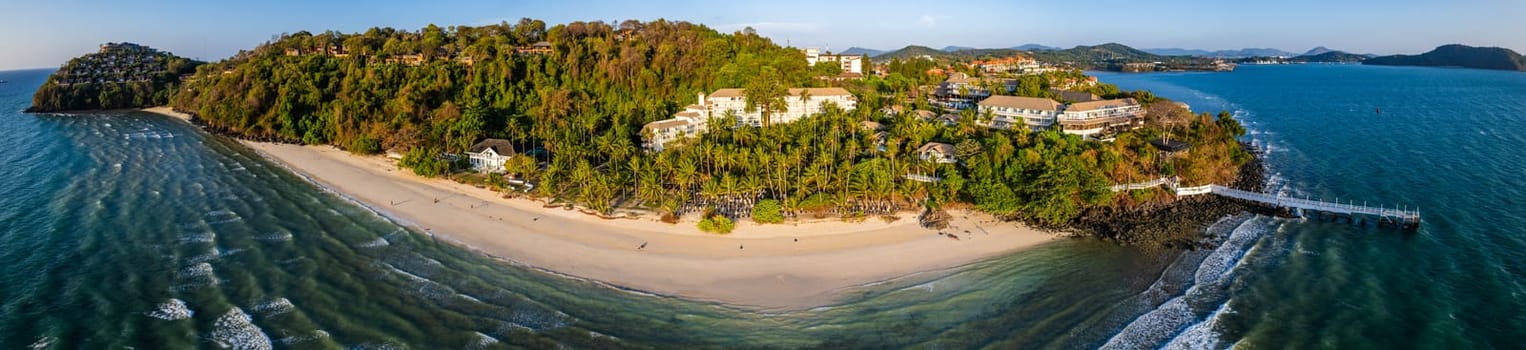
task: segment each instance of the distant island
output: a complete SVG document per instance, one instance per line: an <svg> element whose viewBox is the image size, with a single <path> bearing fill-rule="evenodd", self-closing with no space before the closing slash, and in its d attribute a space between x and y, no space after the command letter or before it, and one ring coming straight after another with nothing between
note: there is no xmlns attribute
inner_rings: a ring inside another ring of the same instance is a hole
<svg viewBox="0 0 1526 350"><path fill-rule="evenodd" d="M132 108L167 105L175 86L181 83L180 77L193 72L200 62L133 43L108 43L101 45L98 52L71 59L47 79L34 95L33 104L26 112L48 112Z"/></svg>
<svg viewBox="0 0 1526 350"><path fill-rule="evenodd" d="M1510 49L1495 47L1475 47L1457 44L1451 44L1438 47L1430 52L1418 55L1397 55L1377 57L1363 61L1363 64L1374 65L1398 66L1458 67L1497 70L1526 71L1526 59L1520 54Z"/></svg>

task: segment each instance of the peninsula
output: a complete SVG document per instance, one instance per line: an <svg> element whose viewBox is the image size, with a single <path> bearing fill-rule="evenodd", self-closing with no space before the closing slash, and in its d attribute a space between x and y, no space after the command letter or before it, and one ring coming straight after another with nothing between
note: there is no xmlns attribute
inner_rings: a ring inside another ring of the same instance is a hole
<svg viewBox="0 0 1526 350"><path fill-rule="evenodd" d="M1175 192L1157 187L1114 186L1167 177L1186 185L1233 184L1252 157L1236 140L1245 130L1228 113L1202 114L1144 91L1122 91L1070 67L1047 63L1023 53L974 60L914 58L875 62L862 56L780 46L746 29L728 34L688 22L576 22L550 27L537 19L510 24L421 28L418 32L379 27L357 34L296 32L198 69L170 97L170 108L209 130L252 141L247 145L321 184L423 231L498 257L550 271L655 293L767 307L819 306L847 288L957 266L1066 235L1089 235L1131 243L1177 247L1195 247L1210 216L1167 229L1150 229L1149 213L1178 206Z"/></svg>
<svg viewBox="0 0 1526 350"><path fill-rule="evenodd" d="M47 79L34 95L32 105L26 112L47 112L133 108L160 106L167 104L175 86L181 84L182 75L189 75L201 63L196 61L137 44L125 43L102 43L98 52L71 59Z"/></svg>
<svg viewBox="0 0 1526 350"><path fill-rule="evenodd" d="M1417 55L1398 55L1375 57L1362 62L1365 64L1374 65L1455 67L1500 70L1526 71L1526 57L1510 49L1495 47L1476 47L1454 44L1437 47L1432 51Z"/></svg>

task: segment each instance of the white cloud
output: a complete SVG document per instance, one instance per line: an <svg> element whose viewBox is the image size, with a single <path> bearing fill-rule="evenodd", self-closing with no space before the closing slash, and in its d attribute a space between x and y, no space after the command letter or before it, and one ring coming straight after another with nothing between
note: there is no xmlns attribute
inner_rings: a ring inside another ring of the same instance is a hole
<svg viewBox="0 0 1526 350"><path fill-rule="evenodd" d="M949 18L949 16L933 15L922 15L916 22L917 25L925 27L935 27L940 20Z"/></svg>

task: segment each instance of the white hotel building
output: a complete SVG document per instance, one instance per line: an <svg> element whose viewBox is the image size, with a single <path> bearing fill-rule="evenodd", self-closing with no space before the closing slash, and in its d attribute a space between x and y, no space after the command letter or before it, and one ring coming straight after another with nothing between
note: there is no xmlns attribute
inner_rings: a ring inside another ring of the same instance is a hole
<svg viewBox="0 0 1526 350"><path fill-rule="evenodd" d="M737 126L762 126L762 109L746 112L746 98L744 89L727 88L717 90L709 95L699 94L698 103L687 106L671 118L648 123L643 128L644 146L650 151L662 151L666 144L684 138L696 136L704 132L712 118L721 118L729 113L737 118ZM844 110L856 109L857 99L843 88L790 88L785 98L786 110L772 112L769 119L771 124L789 123L822 112L828 102Z"/></svg>

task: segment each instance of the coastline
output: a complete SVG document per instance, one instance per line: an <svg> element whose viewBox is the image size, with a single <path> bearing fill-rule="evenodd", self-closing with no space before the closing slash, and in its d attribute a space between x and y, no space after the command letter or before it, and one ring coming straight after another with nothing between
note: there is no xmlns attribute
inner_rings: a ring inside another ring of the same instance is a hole
<svg viewBox="0 0 1526 350"><path fill-rule="evenodd" d="M949 229L959 240L919 226L913 213L903 213L898 220L888 223L876 218L853 224L836 219L762 226L743 219L732 234L720 235L704 233L695 228L696 218L686 217L679 224L666 224L649 214L638 219L603 219L573 211L546 208L539 202L523 199L504 199L500 193L447 180L420 177L398 168L381 156L357 156L329 146L306 146L248 141L240 141L268 159L403 224L486 255L562 275L591 280L623 289L766 310L796 310L831 305L858 287L910 277L924 277L986 259L1061 239L1059 235L1008 222L974 211L955 212Z"/></svg>

